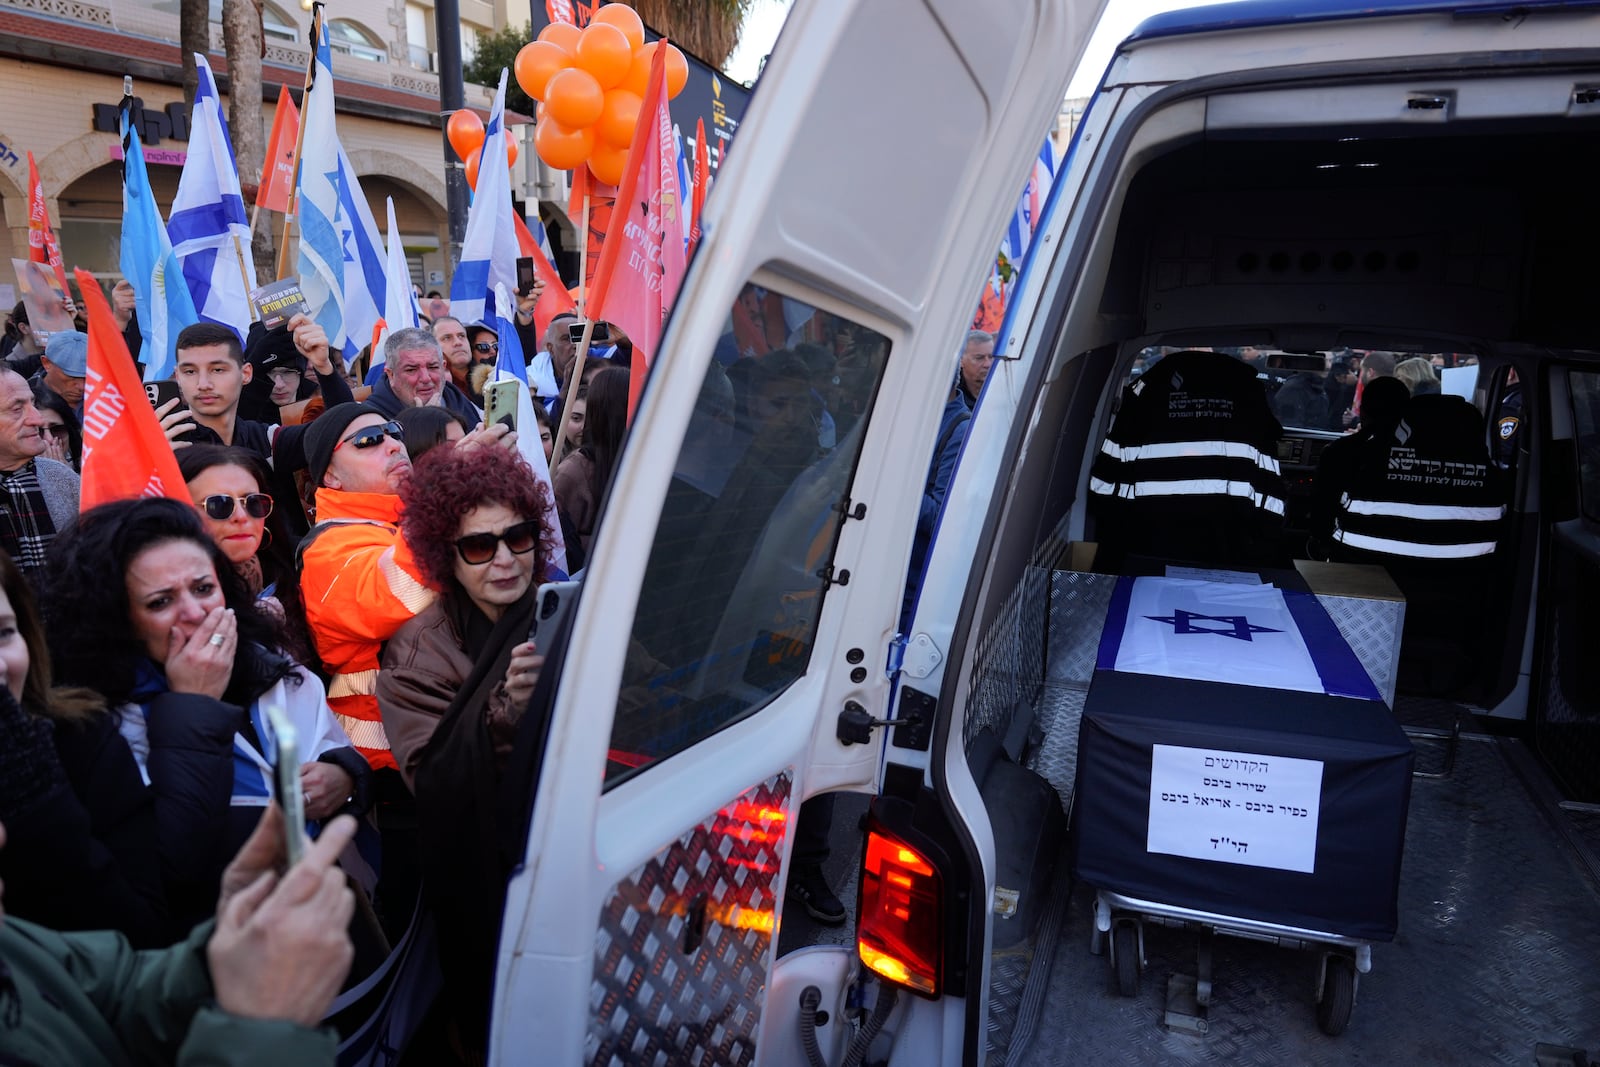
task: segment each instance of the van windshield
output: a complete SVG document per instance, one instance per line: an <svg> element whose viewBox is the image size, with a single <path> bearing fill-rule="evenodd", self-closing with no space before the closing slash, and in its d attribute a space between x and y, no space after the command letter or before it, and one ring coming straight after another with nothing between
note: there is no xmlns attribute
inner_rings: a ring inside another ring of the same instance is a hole
<svg viewBox="0 0 1600 1067"><path fill-rule="evenodd" d="M1365 377L1392 376L1403 380L1412 394L1447 391L1457 386L1456 372L1463 372L1468 389L1475 382L1478 357L1471 353L1422 353L1343 348L1323 351L1293 352L1250 346L1202 346L1198 347L1152 346L1140 350L1128 373L1129 382L1155 367L1164 355L1186 350L1216 351L1252 365L1273 412L1285 430L1345 433L1358 419L1357 385Z"/></svg>

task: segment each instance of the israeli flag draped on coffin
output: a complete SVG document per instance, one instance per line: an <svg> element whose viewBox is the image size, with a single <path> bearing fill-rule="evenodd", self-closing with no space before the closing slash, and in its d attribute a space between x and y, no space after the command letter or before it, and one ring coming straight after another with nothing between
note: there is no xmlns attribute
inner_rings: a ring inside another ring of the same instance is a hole
<svg viewBox="0 0 1600 1067"><path fill-rule="evenodd" d="M1308 593L1286 592L1269 585L1227 584L1203 580L1141 577L1120 582L1101 643L1100 669L1379 700L1377 690L1320 605Z"/></svg>

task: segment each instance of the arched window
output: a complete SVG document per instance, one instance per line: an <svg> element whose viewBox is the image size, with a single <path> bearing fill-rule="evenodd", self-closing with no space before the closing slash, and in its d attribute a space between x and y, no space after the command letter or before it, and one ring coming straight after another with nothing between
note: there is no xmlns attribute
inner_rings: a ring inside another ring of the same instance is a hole
<svg viewBox="0 0 1600 1067"><path fill-rule="evenodd" d="M271 40L298 42L300 38L300 32L295 20L274 4L266 3L263 7L262 19L265 36ZM223 0L209 0L209 20L216 24L221 24Z"/></svg>
<svg viewBox="0 0 1600 1067"><path fill-rule="evenodd" d="M341 19L331 19L328 24L329 43L331 50L374 62L387 62L388 57L386 49L378 38L352 21Z"/></svg>

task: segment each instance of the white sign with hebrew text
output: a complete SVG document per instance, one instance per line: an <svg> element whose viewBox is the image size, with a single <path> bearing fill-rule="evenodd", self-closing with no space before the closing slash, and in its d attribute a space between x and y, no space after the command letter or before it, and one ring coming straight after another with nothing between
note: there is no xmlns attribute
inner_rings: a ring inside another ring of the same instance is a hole
<svg viewBox="0 0 1600 1067"><path fill-rule="evenodd" d="M1314 760L1158 744L1153 746L1147 841L1147 851L1213 861L1310 873L1314 872L1323 764Z"/></svg>

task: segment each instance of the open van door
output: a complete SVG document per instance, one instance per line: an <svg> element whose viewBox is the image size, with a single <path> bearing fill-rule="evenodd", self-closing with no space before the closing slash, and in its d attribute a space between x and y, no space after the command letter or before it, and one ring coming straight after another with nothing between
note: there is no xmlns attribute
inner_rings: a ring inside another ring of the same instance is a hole
<svg viewBox="0 0 1600 1067"><path fill-rule="evenodd" d="M564 651L546 649L561 669L522 866L509 885L493 1009L493 1059L558 1063L805 1063L796 1029L763 1020L782 978L773 951L802 799L827 790L875 788L890 688L886 670L931 448L965 331L1008 213L1049 126L1099 5L1061 0L818 1L795 7L705 211L703 240L683 286L590 549L584 592Z"/></svg>

